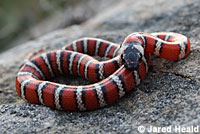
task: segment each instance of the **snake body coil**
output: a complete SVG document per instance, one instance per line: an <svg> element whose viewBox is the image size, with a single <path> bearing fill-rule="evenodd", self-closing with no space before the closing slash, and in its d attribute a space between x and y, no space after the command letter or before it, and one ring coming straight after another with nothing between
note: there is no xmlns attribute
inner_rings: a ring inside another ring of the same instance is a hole
<svg viewBox="0 0 200 134"><path fill-rule="evenodd" d="M189 39L180 34L174 33L159 32L161 33L154 33L150 34L144 33L133 33L127 36L121 45L95 38L85 38L77 40L67 46L62 50L52 51L33 58L25 63L18 72L16 80L16 89L19 96L30 103L42 104L55 109L60 109L64 110L77 111L91 110L103 107L117 100L133 89L144 79L150 65L150 54L154 54L156 56L170 60L179 60L184 58L189 54L190 48L190 44ZM78 75L97 83L81 86L74 86L61 84L48 81L52 78L63 74L69 74ZM97 56L110 58L106 61L99 61L90 56Z"/></svg>

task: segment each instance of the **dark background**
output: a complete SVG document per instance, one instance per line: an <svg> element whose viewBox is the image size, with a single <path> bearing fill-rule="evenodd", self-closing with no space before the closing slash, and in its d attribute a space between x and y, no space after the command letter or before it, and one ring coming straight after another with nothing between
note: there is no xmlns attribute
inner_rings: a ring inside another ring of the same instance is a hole
<svg viewBox="0 0 200 134"><path fill-rule="evenodd" d="M12 47L23 43L29 40L32 40L57 29L61 29L74 24L79 24L85 21L96 14L99 10L99 8L107 6L104 2L106 0L97 1L99 0L19 0L15 1L11 0L1 0L0 3L0 53ZM114 0L107 0L108 4Z"/></svg>

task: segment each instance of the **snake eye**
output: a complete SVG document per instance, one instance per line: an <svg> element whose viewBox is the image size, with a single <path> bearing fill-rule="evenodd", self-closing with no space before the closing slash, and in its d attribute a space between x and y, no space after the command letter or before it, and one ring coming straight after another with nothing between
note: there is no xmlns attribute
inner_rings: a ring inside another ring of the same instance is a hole
<svg viewBox="0 0 200 134"><path fill-rule="evenodd" d="M120 59L121 57L121 64L125 64L125 55L123 54L122 53Z"/></svg>

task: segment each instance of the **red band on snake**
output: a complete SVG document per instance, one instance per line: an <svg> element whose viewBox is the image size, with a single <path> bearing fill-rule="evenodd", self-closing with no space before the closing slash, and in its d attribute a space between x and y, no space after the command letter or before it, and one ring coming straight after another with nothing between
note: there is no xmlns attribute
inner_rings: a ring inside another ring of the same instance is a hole
<svg viewBox="0 0 200 134"><path fill-rule="evenodd" d="M150 34L146 33L133 33L127 36L121 45L95 38L85 38L77 40L67 46L62 50L56 50L37 56L26 62L24 64L18 72L16 80L16 91L21 98L31 103L42 104L54 109L76 111L91 110L106 106L122 97L137 86L144 79L150 65L150 54L170 60L179 60L188 56L190 49L190 43L188 38L181 34L161 32L159 33L154 33ZM53 77L61 75L62 74L69 74L81 76L96 83L88 85L76 86L61 84L48 81ZM110 58L109 60L103 61L99 61L90 56L97 56Z"/></svg>

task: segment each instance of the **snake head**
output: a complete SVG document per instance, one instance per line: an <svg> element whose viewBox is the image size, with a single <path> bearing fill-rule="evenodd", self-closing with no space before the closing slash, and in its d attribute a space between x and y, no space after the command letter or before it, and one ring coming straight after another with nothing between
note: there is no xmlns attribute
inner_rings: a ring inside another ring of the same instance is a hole
<svg viewBox="0 0 200 134"><path fill-rule="evenodd" d="M124 64L127 69L130 70L137 70L139 67L142 61L143 55L144 55L144 51L143 47L139 44L137 43L139 42L125 42L127 43L123 43L121 47L121 58L122 64Z"/></svg>

